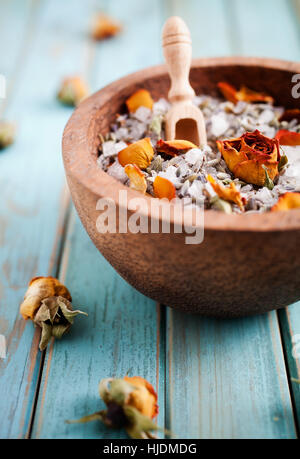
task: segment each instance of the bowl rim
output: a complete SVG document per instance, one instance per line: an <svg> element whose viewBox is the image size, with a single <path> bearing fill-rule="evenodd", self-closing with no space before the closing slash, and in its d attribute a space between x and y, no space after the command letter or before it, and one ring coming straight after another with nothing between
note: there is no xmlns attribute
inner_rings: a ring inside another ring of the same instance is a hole
<svg viewBox="0 0 300 459"><path fill-rule="evenodd" d="M91 95L80 104L73 113L64 129L62 145L63 159L66 175L70 176L98 197L109 197L118 205L123 206L119 202L118 194L120 190L126 191L129 199L141 197L140 193L124 185L98 167L96 162L97 158L91 151L92 145L88 134L93 131L93 122L96 114L101 106L109 101L111 95L121 91L131 84L137 84L143 87L143 82L150 77L158 77L168 72L165 64L146 68L127 75L113 82ZM287 211L246 214L228 214L212 210L204 210L204 230L262 232L270 232L300 230L300 210L294 209ZM191 68L222 66L258 66L272 70L282 70L292 73L300 73L300 63L290 61L275 59L237 56L233 57L201 58L193 59ZM148 206L140 211L141 216L149 217L151 203L155 198L143 194ZM171 208L174 204L167 202L160 202L161 206L169 213ZM172 213L169 222L173 224L180 223ZM190 212L187 208L184 212Z"/></svg>

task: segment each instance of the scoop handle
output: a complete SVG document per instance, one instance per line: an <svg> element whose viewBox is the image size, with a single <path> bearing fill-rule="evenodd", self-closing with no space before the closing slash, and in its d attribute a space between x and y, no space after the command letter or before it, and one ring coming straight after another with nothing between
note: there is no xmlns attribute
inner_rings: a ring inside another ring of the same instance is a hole
<svg viewBox="0 0 300 459"><path fill-rule="evenodd" d="M195 93L189 82L189 75L192 56L192 47L191 36L188 28L184 21L179 17L173 16L168 19L163 27L162 38L162 42L165 60L167 65L169 74L171 79L171 87L168 96L170 103L185 101L184 102L192 101Z"/></svg>

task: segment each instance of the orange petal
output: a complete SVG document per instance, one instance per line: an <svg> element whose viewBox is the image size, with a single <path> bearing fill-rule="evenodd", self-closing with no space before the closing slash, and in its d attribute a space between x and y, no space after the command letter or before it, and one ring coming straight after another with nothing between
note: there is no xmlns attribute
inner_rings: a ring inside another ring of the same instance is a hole
<svg viewBox="0 0 300 459"><path fill-rule="evenodd" d="M134 113L139 107L143 106L147 108L152 109L153 105L153 100L150 93L147 90L143 89L139 89L126 100L126 104L129 112Z"/></svg>
<svg viewBox="0 0 300 459"><path fill-rule="evenodd" d="M180 154L182 154L189 150L194 148L198 148L196 145L189 141L185 140L178 140L164 141L160 139L157 143L156 147L159 152L162 152L168 155L172 156L176 156Z"/></svg>
<svg viewBox="0 0 300 459"><path fill-rule="evenodd" d="M233 202L237 204L242 211L244 211L244 205L246 202L244 198L242 198L240 193L236 188L235 183L231 182L229 187L226 187L216 182L214 178L210 175L209 176L208 174L207 179L212 186L214 190L218 195L221 198L227 201Z"/></svg>
<svg viewBox="0 0 300 459"><path fill-rule="evenodd" d="M286 193L280 197L276 204L272 207L271 211L286 211L292 209L296 209L300 208L300 193L292 192L288 192Z"/></svg>
<svg viewBox="0 0 300 459"><path fill-rule="evenodd" d="M141 169L146 169L150 164L152 160L154 155L154 151L149 137L138 141L128 146L124 149L119 152L118 157L119 162L123 167L129 164L133 164L137 165Z"/></svg>
<svg viewBox="0 0 300 459"><path fill-rule="evenodd" d="M126 173L130 180L130 188L135 189L133 190L139 191L145 194L147 189L147 183L145 177L139 167L134 164L129 164L124 167L125 173Z"/></svg>
<svg viewBox="0 0 300 459"><path fill-rule="evenodd" d="M240 138L236 139L233 139L229 141L226 140L222 141L218 140L217 143L218 148L222 155L227 165L231 172L233 172L235 168L239 163L244 161L248 159L246 154L242 151L238 151L237 147L238 148L240 148Z"/></svg>
<svg viewBox="0 0 300 459"><path fill-rule="evenodd" d="M121 25L110 17L101 13L99 13L99 14L95 16L92 31L92 37L96 40L101 40L112 37L116 35L120 32L122 28Z"/></svg>
<svg viewBox="0 0 300 459"><path fill-rule="evenodd" d="M59 90L57 97L63 104L75 106L79 104L83 99L87 97L89 93L89 89L86 82L81 78L77 76L69 77L64 79Z"/></svg>
<svg viewBox="0 0 300 459"><path fill-rule="evenodd" d="M270 161L263 161L252 159L240 163L235 167L234 172L235 176L248 183L260 186L264 186L266 179L266 172L262 165L267 167L269 177L273 182L278 174L278 162Z"/></svg>
<svg viewBox="0 0 300 459"><path fill-rule="evenodd" d="M284 112L279 119L280 122L285 121L290 121L294 119L300 121L300 109L296 109L298 108L294 109L289 109Z"/></svg>
<svg viewBox="0 0 300 459"><path fill-rule="evenodd" d="M300 144L300 133L298 133L286 130L282 130L278 131L275 137L278 141L279 141L280 145L293 146L299 146Z"/></svg>
<svg viewBox="0 0 300 459"><path fill-rule="evenodd" d="M231 102L235 104L237 103L239 99L237 97L237 90L231 85L225 82L219 82L218 85L218 87L226 99Z"/></svg>
<svg viewBox="0 0 300 459"><path fill-rule="evenodd" d="M47 277L37 277L33 278L30 282L22 303L20 306L20 312L25 320L29 318L33 320L36 312L39 308L41 304L42 300L54 296L61 296L65 298L70 301L72 300L69 290L57 279L51 276Z"/></svg>
<svg viewBox="0 0 300 459"><path fill-rule="evenodd" d="M152 419L157 415L159 411L157 403L157 394L154 389L152 385L146 380L138 376L132 377L125 376L124 379L131 384L137 389L130 393L129 398L126 404L132 406L144 415Z"/></svg>
<svg viewBox="0 0 300 459"><path fill-rule="evenodd" d="M167 179L163 177L159 176L157 176L154 181L153 184L154 193L156 197L161 199L166 197L169 201L170 200L174 199L176 196L176 190L174 184Z"/></svg>
<svg viewBox="0 0 300 459"><path fill-rule="evenodd" d="M242 86L238 92L235 87L225 82L219 82L218 87L223 94L226 99L233 103L237 103L239 101L243 101L251 103L252 102L264 102L274 104L274 99L270 96L266 95L266 94L254 91L246 87L247 86Z"/></svg>

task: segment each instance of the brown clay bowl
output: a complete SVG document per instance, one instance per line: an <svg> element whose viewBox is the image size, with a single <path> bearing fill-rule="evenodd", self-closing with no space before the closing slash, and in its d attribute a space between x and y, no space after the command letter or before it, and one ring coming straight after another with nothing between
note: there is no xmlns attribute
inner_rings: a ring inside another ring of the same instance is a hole
<svg viewBox="0 0 300 459"><path fill-rule="evenodd" d="M137 192L129 189L102 171L96 164L100 133L107 133L116 113L123 112L125 99L138 88L145 88L151 91L153 98L167 97L169 82L165 66L156 66L125 77L99 91L83 102L72 115L65 129L63 139L63 159L68 182L73 200L82 222L93 242L98 249L123 278L142 293L163 304L186 311L214 317L235 317L265 312L272 309L282 308L300 299L300 210L261 214L239 215L228 215L210 210L205 212L205 233L203 243L198 245L185 245L185 234L134 234L130 233L100 234L96 227L96 221L100 213L96 208L98 198L109 197L119 206L118 199L119 190L127 190L129 199L141 195ZM275 97L276 104L291 108L298 106L299 100L292 98L292 75L300 72L300 64L285 61L251 58L194 59L191 71L191 83L197 93L217 94L216 85L221 79L239 87L242 83L254 89L264 91ZM148 207L153 198L146 197ZM99 283L101 286L101 272L99 272ZM149 209L144 212L148 216Z"/></svg>

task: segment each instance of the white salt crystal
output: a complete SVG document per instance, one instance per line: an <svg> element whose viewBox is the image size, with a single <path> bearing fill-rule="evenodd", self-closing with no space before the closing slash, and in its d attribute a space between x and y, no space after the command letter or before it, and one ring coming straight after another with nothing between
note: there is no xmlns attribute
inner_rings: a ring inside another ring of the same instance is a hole
<svg viewBox="0 0 300 459"><path fill-rule="evenodd" d="M268 109L265 109L260 115L258 119L258 123L261 124L269 124L274 118L274 113L272 110Z"/></svg>
<svg viewBox="0 0 300 459"><path fill-rule="evenodd" d="M144 123L145 123L150 120L149 119L152 113L150 109L146 107L142 106L140 106L136 111L133 116L138 120Z"/></svg>
<svg viewBox="0 0 300 459"><path fill-rule="evenodd" d="M170 166L165 170L167 171L162 171L157 174L162 177L167 179L174 184L176 188L179 188L181 185L180 179L177 176L176 171L177 173L177 168L174 166Z"/></svg>
<svg viewBox="0 0 300 459"><path fill-rule="evenodd" d="M189 187L188 192L189 195L197 200L203 199L203 184L198 180L194 180L191 186Z"/></svg>
<svg viewBox="0 0 300 459"><path fill-rule="evenodd" d="M103 142L102 147L103 156L106 157L115 156L117 153L115 147L115 142L113 141L105 141L107 142Z"/></svg>
<svg viewBox="0 0 300 459"><path fill-rule="evenodd" d="M229 127L230 126L223 113L221 114L215 115L211 117L211 132L214 137L219 137L225 133Z"/></svg>
<svg viewBox="0 0 300 459"><path fill-rule="evenodd" d="M194 165L198 160L203 161L204 156L204 152L200 149L194 148L190 150L184 155L186 161L191 165Z"/></svg>
<svg viewBox="0 0 300 459"><path fill-rule="evenodd" d="M123 168L120 163L116 160L108 169L107 173L114 178L124 183L128 180L128 177L124 170L124 166Z"/></svg>
<svg viewBox="0 0 300 459"><path fill-rule="evenodd" d="M120 142L115 143L115 148L116 154L118 153L127 147L127 145L124 141L120 141Z"/></svg>
<svg viewBox="0 0 300 459"><path fill-rule="evenodd" d="M162 98L153 104L153 114L156 115L160 114L164 114L169 110L170 106L169 102L165 99Z"/></svg>

